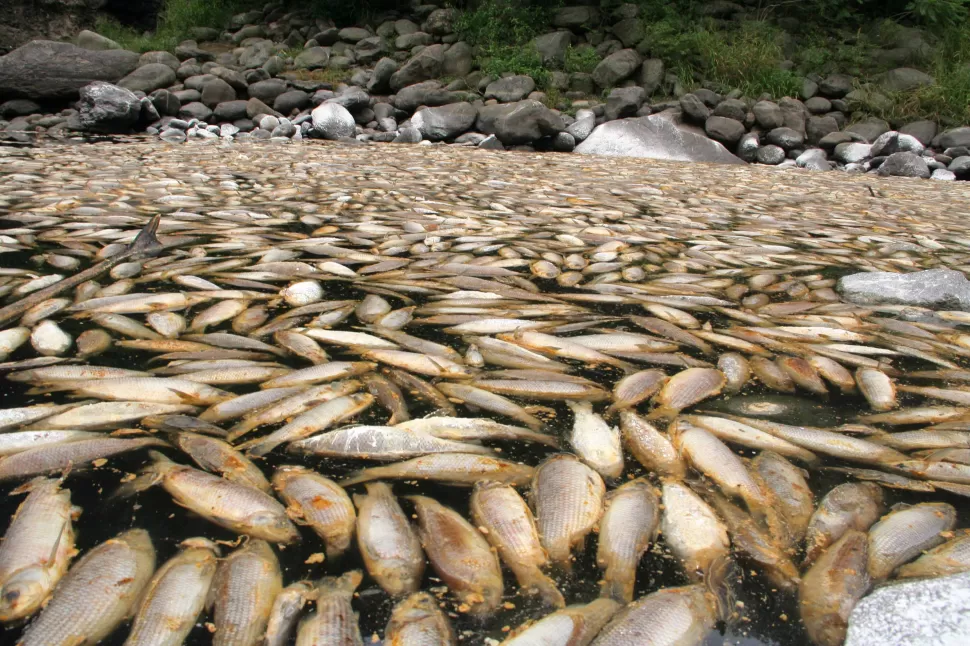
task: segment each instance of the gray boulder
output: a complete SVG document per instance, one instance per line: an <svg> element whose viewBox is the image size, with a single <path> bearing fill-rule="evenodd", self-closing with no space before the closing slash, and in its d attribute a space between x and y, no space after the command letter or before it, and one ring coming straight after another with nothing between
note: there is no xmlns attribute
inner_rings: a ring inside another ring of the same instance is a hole
<svg viewBox="0 0 970 646"><path fill-rule="evenodd" d="M827 160L827 155L823 149L817 148L812 148L804 152L795 159L796 166L810 170L822 170L826 171L832 169L832 163Z"/></svg>
<svg viewBox="0 0 970 646"><path fill-rule="evenodd" d="M445 76L462 77L466 76L472 71L473 63L473 51L471 46L462 40L453 44L445 51L442 71Z"/></svg>
<svg viewBox="0 0 970 646"><path fill-rule="evenodd" d="M965 643L970 631L970 572L916 581L908 581L879 587L859 602L849 617L845 646L869 646L875 644L899 644L933 646L959 645Z"/></svg>
<svg viewBox="0 0 970 646"><path fill-rule="evenodd" d="M392 143L415 144L420 143L422 139L422 136L420 132L417 128L410 127L406 127L399 130L398 133L392 141Z"/></svg>
<svg viewBox="0 0 970 646"><path fill-rule="evenodd" d="M572 35L570 31L558 31L538 36L534 41L534 45L540 56L544 65L555 67L560 67L564 66L566 53L571 43Z"/></svg>
<svg viewBox="0 0 970 646"><path fill-rule="evenodd" d="M642 63L642 58L634 49L622 49L608 56L595 67L592 73L593 80L601 88L611 87L630 77L638 70Z"/></svg>
<svg viewBox="0 0 970 646"><path fill-rule="evenodd" d="M454 31L453 24L457 16L457 11L452 8L442 8L432 11L422 25L424 30L435 35L441 36L449 34Z"/></svg>
<svg viewBox="0 0 970 646"><path fill-rule="evenodd" d="M757 150L755 157L759 163L769 165L777 165L782 163L786 157L784 149L774 144L762 146Z"/></svg>
<svg viewBox="0 0 970 646"><path fill-rule="evenodd" d="M599 21L600 15L598 8L587 6L570 6L559 8L554 15L553 20L553 25L557 27L574 29L582 27L591 28Z"/></svg>
<svg viewBox="0 0 970 646"><path fill-rule="evenodd" d="M736 164L745 163L719 144L703 135L677 126L661 114L608 122L595 128L588 138L576 147L576 153L639 157L680 161L693 161Z"/></svg>
<svg viewBox="0 0 970 646"><path fill-rule="evenodd" d="M328 100L328 102L340 104L352 112L356 112L366 107L369 107L370 101L369 95L360 87L351 86L342 91L334 97Z"/></svg>
<svg viewBox="0 0 970 646"><path fill-rule="evenodd" d="M663 82L665 74L665 67L662 59L646 59L642 64L636 80L637 84L644 88L648 97L654 94L660 87Z"/></svg>
<svg viewBox="0 0 970 646"><path fill-rule="evenodd" d="M432 35L425 32L415 32L399 36L395 40L394 45L396 49L403 50L410 50L415 47L420 46L426 46L432 44L434 39Z"/></svg>
<svg viewBox="0 0 970 646"><path fill-rule="evenodd" d="M526 100L515 103L485 106L480 109L475 129L486 134L494 134L505 145L529 144L545 136L552 136L565 129L565 125L560 115L536 100Z"/></svg>
<svg viewBox="0 0 970 646"><path fill-rule="evenodd" d="M563 131L555 135L552 142L552 149L557 152L571 152L575 149L576 142L575 138L567 132Z"/></svg>
<svg viewBox="0 0 970 646"><path fill-rule="evenodd" d="M180 60L194 59L201 62L214 60L215 56L212 52L201 49L196 41L192 40L181 41L175 48L174 53Z"/></svg>
<svg viewBox="0 0 970 646"><path fill-rule="evenodd" d="M757 161L757 154L760 147L759 138L757 134L753 132L749 132L741 137L736 148L736 155L742 160L749 163Z"/></svg>
<svg viewBox="0 0 970 646"><path fill-rule="evenodd" d="M366 29L355 27L348 27L339 30L338 35L339 40L354 43L367 38L373 34Z"/></svg>
<svg viewBox="0 0 970 646"><path fill-rule="evenodd" d="M294 67L301 69L320 69L326 67L330 59L330 52L329 48L315 46L317 47L311 47L303 51L294 58Z"/></svg>
<svg viewBox="0 0 970 646"><path fill-rule="evenodd" d="M839 161L846 164L855 163L859 163L871 157L871 144L856 142L844 142L836 145L834 149L834 157Z"/></svg>
<svg viewBox="0 0 970 646"><path fill-rule="evenodd" d="M200 102L191 102L181 106L178 115L179 118L188 120L195 119L202 121L206 121L212 116L213 112L212 110Z"/></svg>
<svg viewBox="0 0 970 646"><path fill-rule="evenodd" d="M243 92L247 91L248 84L245 79L244 75L238 71L219 65L209 68L208 73L226 82L238 92Z"/></svg>
<svg viewBox="0 0 970 646"><path fill-rule="evenodd" d="M444 105L461 100L461 95L443 88L438 81L426 81L406 87L396 93L393 102L394 106L400 110L411 112L421 105L428 106L435 106Z"/></svg>
<svg viewBox="0 0 970 646"><path fill-rule="evenodd" d="M832 104L830 100L823 97L815 96L804 101L804 104L807 110L812 114L826 114L832 110Z"/></svg>
<svg viewBox="0 0 970 646"><path fill-rule="evenodd" d="M757 124L765 130L769 130L784 126L784 114L781 108L776 103L769 101L759 101L751 108Z"/></svg>
<svg viewBox="0 0 970 646"><path fill-rule="evenodd" d="M201 102L209 108L213 108L219 104L224 102L236 100L236 92L228 83L219 78L213 78L204 85L201 96Z"/></svg>
<svg viewBox="0 0 970 646"><path fill-rule="evenodd" d="M787 151L801 146L804 142L804 138L802 134L791 128L785 127L771 129L767 134L766 139L770 144L778 146Z"/></svg>
<svg viewBox="0 0 970 646"><path fill-rule="evenodd" d="M954 181L956 177L955 173L946 169L936 168L932 173L930 179L934 180L947 181Z"/></svg>
<svg viewBox="0 0 970 646"><path fill-rule="evenodd" d="M607 99L605 110L605 119L610 120L634 116L646 99L647 95L646 91L641 86L631 86L633 87L617 88L613 89Z"/></svg>
<svg viewBox="0 0 970 646"><path fill-rule="evenodd" d="M944 149L961 146L970 147L970 127L960 127L945 131L933 139L933 146L940 149ZM0 59L0 77L2 77L2 59ZM0 82L1 87L3 82Z"/></svg>
<svg viewBox="0 0 970 646"><path fill-rule="evenodd" d="M596 115L592 110L582 109L576 113L574 122L567 127L566 132L573 136L575 142L581 142L588 138L591 133L596 126Z"/></svg>
<svg viewBox="0 0 970 646"><path fill-rule="evenodd" d="M879 83L884 90L891 92L904 92L913 90L922 87L932 85L936 82L933 77L919 70L906 67L901 67L889 71L882 75Z"/></svg>
<svg viewBox="0 0 970 646"><path fill-rule="evenodd" d="M504 103L516 102L525 98L536 89L535 81L529 76L522 75L518 75L500 79L492 82L486 87L485 94L485 98L489 99L493 98Z"/></svg>
<svg viewBox="0 0 970 646"><path fill-rule="evenodd" d="M395 21L394 25L396 33L400 35L405 35L419 31L419 26L411 20L405 19L400 19Z"/></svg>
<svg viewBox="0 0 970 646"><path fill-rule="evenodd" d="M898 129L900 133L912 136L925 146L929 146L939 130L936 122L929 120L918 120L907 124Z"/></svg>
<svg viewBox="0 0 970 646"><path fill-rule="evenodd" d="M344 137L352 137L355 132L355 121L350 112L342 106L334 103L323 103L312 111L311 116L314 133L321 138L335 140Z"/></svg>
<svg viewBox="0 0 970 646"><path fill-rule="evenodd" d="M723 144L728 147L734 147L746 132L743 123L731 118L719 116L710 116L705 123L705 131L709 137Z"/></svg>
<svg viewBox="0 0 970 646"><path fill-rule="evenodd" d="M373 94L385 94L390 92L390 80L393 74L397 71L398 67L397 62L390 58L385 57L379 60L373 69L371 77L367 85L367 91Z"/></svg>
<svg viewBox="0 0 970 646"><path fill-rule="evenodd" d="M163 64L171 67L173 71L177 70L181 64L178 58L171 53L166 51L150 51L141 55L138 62L139 67L154 63L159 64Z"/></svg>
<svg viewBox="0 0 970 646"><path fill-rule="evenodd" d="M138 121L142 108L140 99L131 91L102 81L97 81L80 88L79 115L80 123L84 129L93 132L111 134L129 133Z"/></svg>
<svg viewBox="0 0 970 646"><path fill-rule="evenodd" d="M221 122L233 122L242 119L247 118L247 108L248 102L245 100L234 100L218 104L213 110L213 115L216 121Z"/></svg>
<svg viewBox="0 0 970 646"><path fill-rule="evenodd" d="M645 29L642 21L638 18L625 18L614 24L612 30L617 39L621 41L624 47L634 47L645 37Z"/></svg>
<svg viewBox="0 0 970 646"><path fill-rule="evenodd" d="M890 155L896 152L911 152L918 155L922 154L924 147L917 139L909 135L902 134L896 131L889 131L879 136L872 144L872 149L871 153L873 157L886 155Z"/></svg>
<svg viewBox="0 0 970 646"><path fill-rule="evenodd" d="M504 151L505 147L499 139L494 135L488 135L477 144L478 148L486 150L493 150Z"/></svg>
<svg viewBox="0 0 970 646"><path fill-rule="evenodd" d="M438 77L442 72L444 61L444 51L442 45L431 45L409 60L396 72L391 76L390 83L392 91L398 91L408 86Z"/></svg>
<svg viewBox="0 0 970 646"><path fill-rule="evenodd" d="M93 31L87 30L83 30L76 36L75 43L80 47L90 50L98 51L122 49L121 45L115 41Z"/></svg>
<svg viewBox="0 0 970 646"><path fill-rule="evenodd" d="M107 50L101 51L87 50L68 43L38 40L29 42L0 58L0 98L26 98L38 100L63 100L77 97L80 89L94 81L116 82L134 70L138 62L138 54L124 50Z"/></svg>
<svg viewBox="0 0 970 646"><path fill-rule="evenodd" d="M139 67L119 81L116 85L134 91L140 91L148 94L157 89L166 88L176 83L176 73L170 66L160 63L150 63Z"/></svg>
<svg viewBox="0 0 970 646"><path fill-rule="evenodd" d="M431 107L416 112L411 118L411 126L418 129L424 139L432 141L439 141L453 138L465 132L474 126L478 115L476 107L468 103L461 102L438 107Z"/></svg>
<svg viewBox="0 0 970 646"><path fill-rule="evenodd" d="M725 117L740 122L744 122L747 114L747 107L743 100L728 98L717 104L713 111L713 116Z"/></svg>
<svg viewBox="0 0 970 646"><path fill-rule="evenodd" d="M689 121L700 124L705 123L710 116L710 110L698 96L692 93L682 95L679 102L682 112Z"/></svg>
<svg viewBox="0 0 970 646"><path fill-rule="evenodd" d="M248 93L250 97L256 98L267 104L272 104L278 96L287 91L287 86L284 80L278 79L270 79L258 82L253 84L248 87Z"/></svg>
<svg viewBox="0 0 970 646"><path fill-rule="evenodd" d="M925 160L920 156L912 152L897 152L888 156L884 162L878 167L878 174L884 176L912 177L925 179L930 177L931 172Z"/></svg>
<svg viewBox="0 0 970 646"><path fill-rule="evenodd" d="M832 133L839 131L839 123L833 116L811 116L806 123L806 142L810 145L817 145L821 142L823 138Z"/></svg>
<svg viewBox="0 0 970 646"><path fill-rule="evenodd" d="M302 110L310 106L310 95L304 91L298 90L290 90L276 97L273 105L273 109L282 114L287 115L291 114L294 110Z"/></svg>
<svg viewBox="0 0 970 646"><path fill-rule="evenodd" d="M163 116L176 116L182 104L177 97L167 89L160 89L150 93L150 98L159 114Z"/></svg>
<svg viewBox="0 0 970 646"><path fill-rule="evenodd" d="M918 306L936 309L945 309L970 310L970 282L962 272L949 269L934 269L903 274L890 272L863 272L842 277L838 282L837 289L847 301L863 305L896 304Z"/></svg>
<svg viewBox="0 0 970 646"><path fill-rule="evenodd" d="M867 142L872 143L881 135L889 131L890 127L886 121L879 119L869 119L869 120L851 125L844 129L846 132L853 133L858 135Z"/></svg>
<svg viewBox="0 0 970 646"><path fill-rule="evenodd" d="M841 98L853 90L854 84L854 79L850 76L842 74L832 74L822 79L818 84L818 90L824 96L830 98Z"/></svg>
<svg viewBox="0 0 970 646"><path fill-rule="evenodd" d="M264 66L275 54L272 41L259 41L245 47L239 55L239 65L244 69L254 69ZM178 55L178 50L175 54Z"/></svg>

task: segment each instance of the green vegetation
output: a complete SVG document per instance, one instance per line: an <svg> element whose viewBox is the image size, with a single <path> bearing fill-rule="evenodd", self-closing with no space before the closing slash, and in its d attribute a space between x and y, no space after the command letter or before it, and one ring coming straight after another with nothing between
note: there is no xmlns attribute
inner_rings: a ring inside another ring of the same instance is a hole
<svg viewBox="0 0 970 646"><path fill-rule="evenodd" d="M570 46L567 50L565 60L564 71L571 73L591 73L601 59L593 47L589 46L581 47L576 47Z"/></svg>
<svg viewBox="0 0 970 646"><path fill-rule="evenodd" d="M159 16L158 25L155 31L142 33L108 18L101 18L94 28L97 32L114 40L127 49L139 52L163 50L171 51L180 42L189 38L191 29L197 27L211 27L221 30L225 28L230 17L234 14L249 9L258 4L258 0L165 0L164 8Z"/></svg>

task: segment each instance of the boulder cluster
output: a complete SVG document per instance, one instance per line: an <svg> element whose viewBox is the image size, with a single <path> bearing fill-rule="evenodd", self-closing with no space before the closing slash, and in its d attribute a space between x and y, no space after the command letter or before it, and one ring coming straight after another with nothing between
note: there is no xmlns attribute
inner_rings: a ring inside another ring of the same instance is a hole
<svg viewBox="0 0 970 646"><path fill-rule="evenodd" d="M172 144L192 139L319 139L403 143L441 142L492 149L571 151L699 161L744 162L822 170L834 169L936 179L970 178L970 126L939 132L935 121L917 121L893 130L885 120L855 120L853 112L876 92L844 74L805 78L799 98L743 97L738 90L722 93L704 87L685 94L660 59L645 58L644 25L634 4L623 5L608 16L592 6L561 7L555 14L549 31L531 44L549 69L549 93L538 90L534 79L520 74L494 78L475 68L475 50L455 32L456 12L441 0L424 0L405 14L385 14L373 25L343 27L272 2L261 9L233 16L225 31L199 27L172 52L156 51L139 55L94 32L82 31L73 43L34 40L0 58L0 138L62 137L74 132L112 134L144 131ZM560 71L571 47L593 49L600 61L590 73ZM925 73L900 67L881 79L887 90L934 82Z"/></svg>

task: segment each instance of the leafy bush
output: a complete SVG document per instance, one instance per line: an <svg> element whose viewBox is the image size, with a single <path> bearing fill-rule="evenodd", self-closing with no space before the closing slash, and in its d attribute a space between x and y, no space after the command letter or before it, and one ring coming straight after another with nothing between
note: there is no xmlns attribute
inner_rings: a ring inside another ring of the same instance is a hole
<svg viewBox="0 0 970 646"><path fill-rule="evenodd" d="M583 47L577 47L569 46L566 52L564 71L571 73L591 73L596 66L601 60L595 49L589 46Z"/></svg>
<svg viewBox="0 0 970 646"><path fill-rule="evenodd" d="M920 22L930 26L956 26L967 19L968 11L967 5L970 0L913 0L906 5L906 10Z"/></svg>
<svg viewBox="0 0 970 646"><path fill-rule="evenodd" d="M158 24L155 31L143 33L122 25L111 19L103 18L98 21L95 28L98 33L114 40L127 49L140 52L160 50L172 51L178 43L188 38L189 31L194 27L211 27L223 30L232 14L247 10L258 4L258 0L166 0L158 19Z"/></svg>

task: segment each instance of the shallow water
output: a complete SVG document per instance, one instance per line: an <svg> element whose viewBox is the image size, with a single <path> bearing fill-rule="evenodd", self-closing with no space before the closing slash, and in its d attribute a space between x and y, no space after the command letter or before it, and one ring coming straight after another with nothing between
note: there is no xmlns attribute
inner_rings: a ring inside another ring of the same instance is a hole
<svg viewBox="0 0 970 646"><path fill-rule="evenodd" d="M346 208L335 222L402 208L455 207L485 209L489 201L527 199L534 187L566 208L571 198L557 193L572 184L584 191L599 177L598 194L580 199L575 218L611 198L610 189L673 184L680 190L675 199L696 217L696 236L708 225L721 231L749 230L763 218L781 239L792 229L801 235L812 228L791 214L823 210L850 229L858 224L836 210L846 205L835 193L862 194L863 183L849 177L842 183L826 176L819 187L754 170L749 176L732 169L720 193L701 169L673 164L615 161L581 160L550 156L483 155L476 151L444 153L442 159L422 158L411 151L397 159L328 146L285 147L186 148L184 157L173 157L171 149L150 145L134 150L125 145L100 144L80 153L78 147L34 151L37 177L53 171L65 182L73 159L90 153L92 170L77 169L86 182L96 177L120 184L93 192L73 187L63 197L107 208L121 199L137 213L174 212L137 193L139 182L208 169L212 175L235 176L244 187L237 191L200 190L198 203L185 208L198 213L229 207L276 213L315 203L321 213L339 210L340 196L388 189L358 213ZM180 540L199 535L233 544L237 537L178 506L159 488L125 501L106 500L124 475L135 472L147 462L143 452L111 459L106 466L71 474L67 484L83 513L76 525L80 553L126 529L139 526L150 530L160 564L175 553ZM795 598L775 592L742 562L737 619L711 633L706 644L803 646L810 643L799 620ZM695 409L728 412L795 424L839 425L866 411L862 398L833 395L828 401L809 395L777 395L758 385L749 385L739 396L722 396L699 404ZM514 580L506 570L506 608L484 624L450 612L462 643L475 645L501 639L507 630L548 613L537 602L516 594ZM937 204L927 205L925 184L882 184L884 192L898 191L902 198L884 206L893 212L894 233L943 228L951 214ZM323 550L318 538L303 527L303 543L278 551L286 584L363 567L353 548L342 560L307 565L307 557ZM688 581L659 541L639 564L635 597ZM365 640L379 641L394 603L367 577L355 602ZM557 577L568 603L586 603L599 595L594 537L569 576ZM295 193L289 203L274 204L271 187L284 186L287 167L273 168L271 160L315 164L317 184ZM336 480L363 464L290 455L278 450L262 463L267 474L282 463L305 464ZM398 482L393 485L397 495L426 493L466 514L469 489ZM940 492L932 495L886 490L888 502L948 501L961 511L960 527L970 524L968 500ZM65 400L64 394L28 396L23 386L5 381L0 386L0 408ZM113 348L91 363L121 367L146 366L153 355ZM534 464L553 451L528 445L496 444L506 457ZM548 430L562 437L572 420L565 405L526 401L552 408ZM810 481L817 500L846 478L834 472L812 471ZM42 240L36 249L0 254L2 268L36 268L28 258L45 248ZM0 214L30 212L32 196L7 193L0 203ZM345 282L328 282L328 299L361 298L367 293ZM455 337L438 333L432 326L408 326L407 332L438 342L460 345ZM576 372L611 387L618 373L577 367ZM640 306L626 306L588 307L610 315L643 314ZM387 413L376 406L358 418L361 423L384 423ZM10 517L21 498L0 496L0 518ZM209 644L209 631L200 622L186 644ZM74 336L88 328L86 322L63 318L63 328ZM486 182L519 182L508 192L482 190ZM644 470L628 456L625 477L644 475ZM442 586L429 566L422 589ZM30 345L20 348L8 361L36 356ZM15 643L19 627L3 631L0 643ZM123 644L127 630L119 629L105 644ZM171 290L171 284L140 285L138 291ZM535 280L545 292L564 291L550 281ZM313 229L295 222L286 230L306 235ZM430 412L416 402L410 402L412 418ZM354 354L327 347L333 359L351 358ZM483 192L461 204L456 196L475 189ZM881 206L863 195L857 198L874 212ZM845 266L825 269L832 276L847 273ZM282 360L293 368L307 367L301 360ZM255 386L229 387L233 392L250 392ZM942 216L938 222L927 217L924 208ZM903 404L919 404L921 398L906 396ZM356 329L352 318L336 329ZM772 178L785 191L771 192ZM560 183L548 190L538 180ZM5 229L20 224L0 221ZM899 368L917 364L900 360ZM36 184L24 181L28 192ZM419 305L425 299L411 295Z"/></svg>

